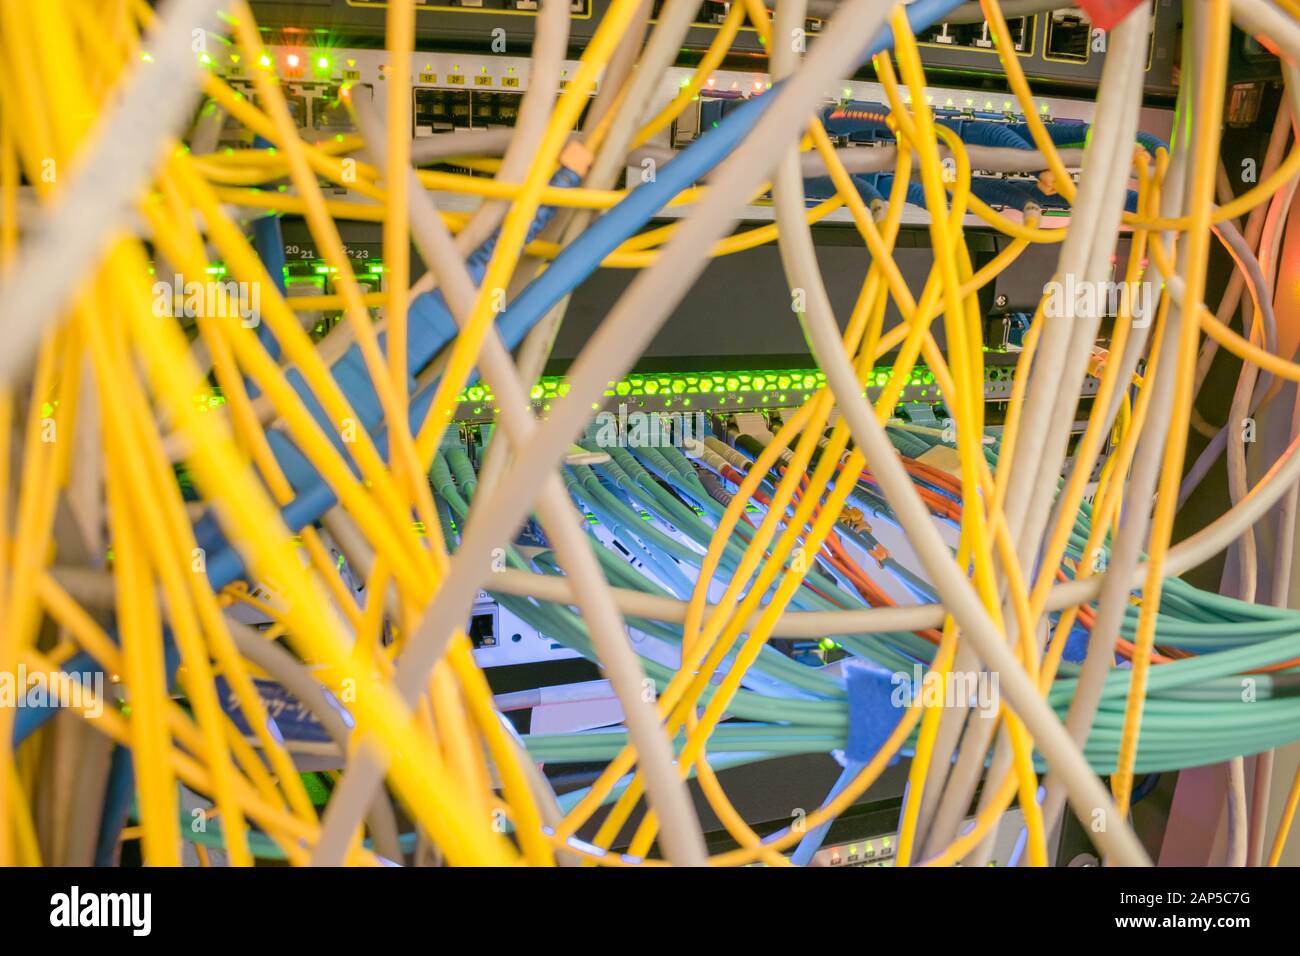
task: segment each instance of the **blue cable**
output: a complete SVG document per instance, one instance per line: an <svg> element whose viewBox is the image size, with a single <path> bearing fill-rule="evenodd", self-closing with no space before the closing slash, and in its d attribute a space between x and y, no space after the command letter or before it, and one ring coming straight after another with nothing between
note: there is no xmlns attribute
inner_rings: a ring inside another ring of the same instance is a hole
<svg viewBox="0 0 1300 956"><path fill-rule="evenodd" d="M827 821L807 832L799 843L791 857L791 862L797 866L806 866L810 864L815 854L822 844L834 820L829 818ZM865 765L854 761L846 761L844 768L821 805L826 806L857 777Z"/></svg>
<svg viewBox="0 0 1300 956"><path fill-rule="evenodd" d="M255 250L281 296L285 296L286 288L284 275L286 264L280 218L278 214L273 213L254 219L252 224L253 244ZM265 323L259 322L256 332L260 342L272 358L278 360L280 355L279 343ZM270 149L274 144L260 136L254 138L254 147L260 149ZM250 397L257 397L258 390L249 382Z"/></svg>
<svg viewBox="0 0 1300 956"><path fill-rule="evenodd" d="M1008 124L982 120L937 118L935 122L952 130L966 144L978 146L1027 150L1032 147L1023 136L1017 134Z"/></svg>

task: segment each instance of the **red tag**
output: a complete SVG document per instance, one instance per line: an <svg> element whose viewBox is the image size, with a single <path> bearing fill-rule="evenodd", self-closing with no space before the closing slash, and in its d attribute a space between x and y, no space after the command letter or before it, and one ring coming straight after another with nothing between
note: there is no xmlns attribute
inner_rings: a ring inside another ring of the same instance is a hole
<svg viewBox="0 0 1300 956"><path fill-rule="evenodd" d="M1100 28L1108 31L1123 20L1128 14L1144 0L1079 0L1079 5L1088 15L1094 27Z"/></svg>

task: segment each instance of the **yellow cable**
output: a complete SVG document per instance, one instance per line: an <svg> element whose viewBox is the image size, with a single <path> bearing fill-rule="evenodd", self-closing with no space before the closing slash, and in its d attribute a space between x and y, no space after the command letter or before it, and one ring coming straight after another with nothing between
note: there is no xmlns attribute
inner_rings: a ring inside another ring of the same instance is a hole
<svg viewBox="0 0 1300 956"><path fill-rule="evenodd" d="M745 6L740 3L732 3L725 18L691 77L685 81L673 100L658 113L638 131L632 142L632 149L642 146L658 133L669 126L692 101L696 100L709 75L721 64L746 18Z"/></svg>
<svg viewBox="0 0 1300 956"><path fill-rule="evenodd" d="M1280 864L1283 851L1300 802L1300 768L1293 779L1284 810L1270 853L1268 863L1269 867L1275 867ZM1266 821L1260 821L1259 825L1263 826Z"/></svg>
<svg viewBox="0 0 1300 956"><path fill-rule="evenodd" d="M1200 329L1192 314L1187 316L1179 331L1178 356L1165 448L1153 512L1148 553L1148 565L1135 640L1130 681L1117 768L1110 782L1121 814L1127 815L1158 611L1160 606L1164 559L1170 542L1185 454ZM1189 303L1200 303L1206 283L1216 159L1218 152L1231 19L1228 0L1208 0L1204 70L1197 96L1189 188L1192 225L1185 239L1186 273L1185 294Z"/></svg>

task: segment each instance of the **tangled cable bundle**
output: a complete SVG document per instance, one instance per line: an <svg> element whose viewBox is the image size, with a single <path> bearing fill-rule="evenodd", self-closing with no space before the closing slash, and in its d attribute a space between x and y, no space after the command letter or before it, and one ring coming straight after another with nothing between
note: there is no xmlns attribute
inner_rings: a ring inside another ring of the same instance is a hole
<svg viewBox="0 0 1300 956"><path fill-rule="evenodd" d="M1241 421L1300 378L1275 300L1286 214L1300 177L1300 152L1288 139L1300 89L1300 10L1292 0L1206 0L1187 4L1176 124L1169 144L1140 128L1150 6L1139 2L1112 31L1091 124L1040 116L999 2L844 0L807 50L778 40L804 24L808 0L732 2L709 49L666 106L653 100L699 4L611 0L574 69L563 69L570 3L541 0L526 91L512 128L411 138L416 0L389 0L382 85L341 87L351 133L306 137L247 0L0 3L0 677L0 865L83 863L226 863L690 866L808 863L832 823L901 755L910 758L894 862L904 866L984 862L996 824L1014 803L1024 816L1023 863L1043 866L1067 804L1109 864L1151 862L1128 819L1137 776L1227 762L1230 861L1278 863L1300 795L1298 775L1278 827L1266 835L1267 804L1248 821L1242 760L1300 740L1300 612L1287 606L1300 458L1300 414L1291 415L1286 448L1248 473ZM607 443L593 421L712 260L775 243L817 374L780 412L686 442ZM481 589L531 628L598 665L617 718L581 732L521 732L502 715L533 706L532 692L493 693L468 627ZM1121 295L1101 353L1102 310L1046 289L1019 346L1004 420L985 421L986 346L980 292L1037 244L1052 245L1058 283L1154 288L1152 303ZM1233 23L1278 55L1286 87L1268 159L1237 196L1217 179ZM986 21L1011 92L1006 122L932 107L916 35L954 17ZM760 836L728 797L722 769L819 752L843 758L840 781L806 820ZM663 145L747 24L766 43L771 81L737 96L683 149ZM602 267L633 275L546 403L534 402L571 294ZM834 212L851 222L866 272L850 315L836 318L811 229ZM308 295L286 283L282 219L304 221L330 281ZM1193 407L1218 349L1242 360L1229 423L1217 431ZM1227 460L1231 505L1176 540L1178 509L1222 454ZM923 288L912 289L894 257L906 215L923 215L933 257ZM899 416L904 389L924 366L952 420L937 429ZM383 267L358 272L339 224L382 222ZM929 700L923 688L975 673L994 680L996 699ZM887 101L829 103L825 94L871 69ZM1179 578L1228 549L1235 554L1221 594ZM710 855L688 784L700 790L733 843ZM494 419L468 441L457 412L469 391L488 396ZM1276 524L1271 595L1261 593L1254 528ZM1214 308L1208 263L1218 242L1237 268ZM1006 237L988 262L974 263L965 239L974 230ZM581 786L558 793L550 773L567 765L597 766ZM220 45L247 85L216 72L195 38ZM905 674L920 706L886 705ZM1187 450L1194 429L1214 438L1198 461ZM232 127L247 145L217 148Z"/></svg>

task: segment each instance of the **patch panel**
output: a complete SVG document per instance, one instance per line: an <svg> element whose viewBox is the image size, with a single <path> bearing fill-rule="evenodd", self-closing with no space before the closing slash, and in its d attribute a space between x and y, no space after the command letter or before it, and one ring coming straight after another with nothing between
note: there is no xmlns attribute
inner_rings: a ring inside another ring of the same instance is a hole
<svg viewBox="0 0 1300 956"><path fill-rule="evenodd" d="M814 369L766 369L747 371L677 372L636 372L610 385L605 394L607 408L623 403L639 411L711 410L716 411L772 410L797 405L825 386L824 372ZM984 395L986 402L995 403L1009 401L1015 352L987 354ZM466 387L459 397L456 419L464 423L489 422L496 412L493 393L485 384ZM940 396L931 374L923 367L914 368L902 393L901 402L936 404ZM534 387L530 397L537 412L544 415L550 409L550 403L567 393L567 381L561 376L546 376ZM866 394L874 400L888 381L893 367L877 366L867 378ZM1098 382L1088 378L1083 394L1095 392Z"/></svg>
<svg viewBox="0 0 1300 956"><path fill-rule="evenodd" d="M474 128L473 116L490 125L510 125L521 94L529 88L530 61L522 57L468 53L421 53L411 65L415 115L435 116L447 128ZM302 124L310 130L321 116L329 121L319 132L334 134L351 129L338 101L338 89L345 83L379 97L391 74L386 54L380 50L336 47L330 51L328 68L309 78L293 80L308 55L301 47L269 46L266 64L288 82L288 95L303 97ZM683 145L697 136L707 121L718 118L739 99L766 91L771 78L761 70L720 69L711 74L699 97L672 130L666 130L658 140L664 145ZM926 87L926 97L941 116L945 110L975 118L1015 116L1019 106L1008 93L937 84ZM1040 96L1035 99L1041 117L1092 122L1093 102L1061 96ZM825 91L827 103L846 100L885 101L884 89L876 82L851 80ZM213 53L208 68L227 79L236 88L251 96L246 64L232 60L229 52ZM651 103L655 110L673 99L695 71L678 67L669 71ZM427 90L457 91L470 95L451 98L448 103L469 103L469 122L447 120L436 107L437 100ZM1158 136L1167 136L1172 126L1172 112L1164 109L1146 109L1141 127ZM474 104L479 96L493 107L485 113L476 113ZM562 67L569 75L577 68L577 61L570 60ZM297 49L300 63L294 68L288 60ZM417 136L434 131L426 123ZM708 117L698 115L705 110L711 111Z"/></svg>
<svg viewBox="0 0 1300 956"><path fill-rule="evenodd" d="M502 92L476 92L471 97L471 128L482 129L501 127L513 127L517 120L522 93Z"/></svg>
<svg viewBox="0 0 1300 956"><path fill-rule="evenodd" d="M413 135L418 137L459 129L484 129L514 126L528 85L528 60L510 57L422 54L411 73ZM289 65L295 47L269 47L265 63L286 81L286 93L303 138L313 141L356 131L348 110L340 95L345 86L355 94L374 97L392 76L382 51L357 49L333 49L328 68L322 68L318 77L310 81L292 82L291 76L301 68ZM211 57L209 67L227 79L238 92L256 102L244 65L225 52ZM228 120L220 146L250 147L252 138L233 120Z"/></svg>

